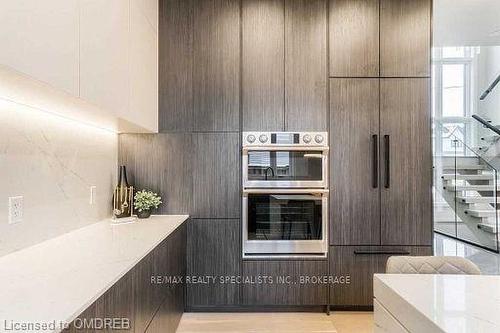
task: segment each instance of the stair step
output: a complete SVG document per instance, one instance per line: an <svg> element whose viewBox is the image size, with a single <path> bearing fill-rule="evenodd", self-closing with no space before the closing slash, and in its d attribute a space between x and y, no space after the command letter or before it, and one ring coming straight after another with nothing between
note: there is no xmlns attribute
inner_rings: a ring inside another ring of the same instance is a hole
<svg viewBox="0 0 500 333"><path fill-rule="evenodd" d="M459 186L455 186L449 185L451 186L444 186L444 190L445 189L449 191L494 191L496 186L492 185L471 185ZM500 190L497 186L497 191L500 191Z"/></svg>
<svg viewBox="0 0 500 333"><path fill-rule="evenodd" d="M471 147L471 150L476 151L484 152L484 151L488 150L489 146L475 146Z"/></svg>
<svg viewBox="0 0 500 333"><path fill-rule="evenodd" d="M495 234L497 233L497 228L495 224L482 223L478 223L477 226L480 229L486 232L492 233Z"/></svg>
<svg viewBox="0 0 500 333"><path fill-rule="evenodd" d="M482 218L489 217L495 217L496 215L496 211L494 210L476 209L468 209L470 210L465 210L465 213L471 216L476 217Z"/></svg>
<svg viewBox="0 0 500 333"><path fill-rule="evenodd" d="M481 137L481 140L487 142L496 142L500 137L499 135L490 135L492 136L487 136Z"/></svg>
<svg viewBox="0 0 500 333"><path fill-rule="evenodd" d="M441 179L448 180L456 180L454 179L461 180L494 180L494 175L487 174L475 175L454 174L453 174L449 174L445 175L442 175Z"/></svg>
<svg viewBox="0 0 500 333"><path fill-rule="evenodd" d="M484 170L488 168L486 165L458 165L456 168L458 170ZM448 166L443 166L443 170L454 170L455 168L455 166L454 165L450 165Z"/></svg>
<svg viewBox="0 0 500 333"><path fill-rule="evenodd" d="M468 196L470 197L464 196L458 196L457 199L459 202L466 203L495 203L495 197L479 196L473 197L475 196ZM496 200L497 203L500 203L500 197L497 197Z"/></svg>

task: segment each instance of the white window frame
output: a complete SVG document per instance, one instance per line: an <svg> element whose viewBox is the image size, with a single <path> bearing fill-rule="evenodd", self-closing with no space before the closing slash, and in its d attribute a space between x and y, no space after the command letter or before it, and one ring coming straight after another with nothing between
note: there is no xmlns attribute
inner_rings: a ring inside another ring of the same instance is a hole
<svg viewBox="0 0 500 333"><path fill-rule="evenodd" d="M434 99L433 104L433 118L443 124L463 124L464 131L463 136L466 144L470 143L472 129L471 116L473 112L472 100L473 88L473 81L474 59L473 55L474 49L470 47L464 47L464 57L454 58L443 58L443 48L433 48L433 58L432 62L434 73L433 82L433 95ZM443 117L443 97L442 95L443 85L442 78L444 65L460 64L464 66L464 117ZM437 156L443 156L443 141L441 135L435 135L434 152ZM465 147L461 147L463 155L467 153Z"/></svg>

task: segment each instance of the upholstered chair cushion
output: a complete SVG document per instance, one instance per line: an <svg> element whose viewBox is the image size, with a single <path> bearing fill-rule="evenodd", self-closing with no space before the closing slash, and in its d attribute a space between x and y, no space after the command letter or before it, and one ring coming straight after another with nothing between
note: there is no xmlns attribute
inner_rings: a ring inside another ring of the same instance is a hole
<svg viewBox="0 0 500 333"><path fill-rule="evenodd" d="M472 262L462 257L446 256L393 256L388 259L386 266L386 273L395 274L460 274L477 275L481 274L479 268Z"/></svg>

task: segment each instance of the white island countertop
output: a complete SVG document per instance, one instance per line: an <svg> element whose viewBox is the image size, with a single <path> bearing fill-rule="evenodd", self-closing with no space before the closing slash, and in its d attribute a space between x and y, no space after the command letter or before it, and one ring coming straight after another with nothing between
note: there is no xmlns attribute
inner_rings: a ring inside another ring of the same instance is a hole
<svg viewBox="0 0 500 333"><path fill-rule="evenodd" d="M374 278L374 295L376 303L380 304L409 332L500 332L500 276L470 275L436 275L414 274L376 274Z"/></svg>
<svg viewBox="0 0 500 333"><path fill-rule="evenodd" d="M168 216L153 216L149 219L126 224L113 225L109 219L85 227L7 255L0 258L0 332L8 331L10 322L34 323L71 322L167 237L189 217L185 215L170 215ZM47 332L52 330L42 330Z"/></svg>

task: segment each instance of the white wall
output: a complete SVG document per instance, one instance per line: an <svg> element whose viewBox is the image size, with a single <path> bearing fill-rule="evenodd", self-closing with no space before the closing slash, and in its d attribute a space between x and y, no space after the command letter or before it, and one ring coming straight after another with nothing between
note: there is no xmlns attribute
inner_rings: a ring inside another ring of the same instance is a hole
<svg viewBox="0 0 500 333"><path fill-rule="evenodd" d="M496 0L433 0L433 42L434 46L474 46L499 45L500 41L500 1Z"/></svg>
<svg viewBox="0 0 500 333"><path fill-rule="evenodd" d="M489 47L481 47L481 52L478 61L480 65L478 84L478 98L500 73L500 46L491 46ZM491 120L493 124L500 125L500 83L483 101L479 101L477 106L478 108L477 113L482 116Z"/></svg>
<svg viewBox="0 0 500 333"><path fill-rule="evenodd" d="M0 3L0 92L0 256L60 235L111 216L111 202L117 167L117 132L156 132L158 123L158 0L8 0ZM8 224L8 197L20 195L24 197L24 220L18 224ZM90 186L97 186L97 196L93 205L89 204Z"/></svg>
<svg viewBox="0 0 500 333"><path fill-rule="evenodd" d="M116 180L117 158L117 134L109 131L64 118L15 103L0 100L0 178L0 256L98 221L111 215L111 204L112 190ZM18 224L8 224L8 196L24 196L24 220ZM95 205L89 205L89 192L92 185L97 186Z"/></svg>
<svg viewBox="0 0 500 333"><path fill-rule="evenodd" d="M490 46L486 47L481 47L481 51L478 57L477 84L476 109L475 113L487 120L491 120L493 125L500 125L500 84L482 101L478 100L480 96L485 90L500 73L500 46ZM500 142L498 142L490 148L483 157L495 167L500 168ZM496 134L485 127L477 125L479 136L490 136Z"/></svg>

